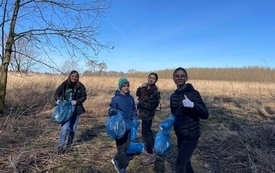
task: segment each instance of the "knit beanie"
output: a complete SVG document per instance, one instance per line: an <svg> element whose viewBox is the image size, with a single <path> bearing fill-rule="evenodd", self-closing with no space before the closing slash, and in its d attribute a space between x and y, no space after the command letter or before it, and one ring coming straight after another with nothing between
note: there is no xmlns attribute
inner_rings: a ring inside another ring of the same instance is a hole
<svg viewBox="0 0 275 173"><path fill-rule="evenodd" d="M129 80L128 82L127 78L123 77L119 79L118 84L118 88L121 89L125 84L129 84Z"/></svg>

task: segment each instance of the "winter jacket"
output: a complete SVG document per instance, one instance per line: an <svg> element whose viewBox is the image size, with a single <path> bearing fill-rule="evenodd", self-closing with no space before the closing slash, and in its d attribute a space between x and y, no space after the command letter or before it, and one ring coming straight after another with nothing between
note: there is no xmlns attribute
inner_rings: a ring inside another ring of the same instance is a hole
<svg viewBox="0 0 275 173"><path fill-rule="evenodd" d="M158 90L157 86L154 85L152 88L148 89L147 86L137 88L136 95L138 98L138 102L137 107L139 114L138 113L138 118L142 120L151 120L155 115L156 108L158 107L160 100L160 93ZM143 94L144 92L144 96L142 96Z"/></svg>
<svg viewBox="0 0 275 173"><path fill-rule="evenodd" d="M175 92L171 95L170 100L171 113L176 116L175 117L174 128L176 136L179 138L184 139L195 139L199 138L201 134L200 125L200 118L203 119L207 119L209 115L208 110L205 105L201 97L199 92L193 88L194 87L190 84L186 84L185 88L181 90L175 90ZM188 99L195 103L193 108L187 108L183 106L182 100L184 99L184 95L185 95L189 98Z"/></svg>
<svg viewBox="0 0 275 173"><path fill-rule="evenodd" d="M72 100L75 100L77 102L75 110L77 115L80 115L85 112L85 108L83 107L83 103L86 99L87 98L86 89L84 85L80 82L79 81L79 86L73 90ZM65 94L67 85L67 81L64 81L57 89L55 93L54 94L54 99L57 101L59 99L65 100Z"/></svg>
<svg viewBox="0 0 275 173"><path fill-rule="evenodd" d="M114 110L123 112L123 118L125 119L126 125L127 130L130 130L130 122L135 118L136 118L137 111L136 110L134 99L130 94L130 92L126 93L128 94L123 94L122 91L116 89L114 97L111 99L109 111L108 112L109 116L111 116L111 112Z"/></svg>

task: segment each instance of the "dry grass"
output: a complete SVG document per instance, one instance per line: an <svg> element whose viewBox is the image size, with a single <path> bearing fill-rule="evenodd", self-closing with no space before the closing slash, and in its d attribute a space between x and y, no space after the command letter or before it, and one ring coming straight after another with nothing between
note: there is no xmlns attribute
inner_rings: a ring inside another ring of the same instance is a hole
<svg viewBox="0 0 275 173"><path fill-rule="evenodd" d="M116 151L115 144L106 134L104 125L107 118L106 114L109 102L117 86L117 77L82 77L81 81L87 86L88 98L84 105L87 111L81 117L77 132L74 152L57 155L56 150L59 130L59 126L51 122L51 114L54 108L53 93L57 87L66 77L43 75L28 76L24 78L11 75L9 79L7 97L8 116L0 119L0 172L6 173L13 172L45 172L100 173L111 173L115 171L110 161ZM267 83L212 81L192 80L191 82L200 92L210 112L210 119L202 121L202 136L198 146L192 158L194 168L196 172L225 173L237 172L244 173L275 172L274 162L275 158L275 103L274 98L275 84ZM172 130L172 145L167 158L158 158L156 163L148 166L140 165L141 155L135 156L128 168L129 173L155 173L173 172L176 153L175 136ZM158 111L153 123L153 131L157 132L159 123L169 114L169 97L175 88L174 82L170 79L159 79L158 84L162 97L161 104L162 110ZM136 89L146 79L129 78L133 96Z"/></svg>

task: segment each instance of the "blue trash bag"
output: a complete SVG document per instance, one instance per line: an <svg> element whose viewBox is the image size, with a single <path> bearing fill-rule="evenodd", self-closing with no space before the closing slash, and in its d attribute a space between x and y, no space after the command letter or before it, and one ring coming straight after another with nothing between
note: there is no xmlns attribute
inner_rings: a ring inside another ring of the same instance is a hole
<svg viewBox="0 0 275 173"><path fill-rule="evenodd" d="M139 124L140 126L140 120L136 119L135 119L131 121L131 140L135 140L137 138L138 134Z"/></svg>
<svg viewBox="0 0 275 173"><path fill-rule="evenodd" d="M65 123L70 119L73 114L75 110L75 105L74 107L71 103L71 101L66 101L60 100L53 113L51 118L52 122L59 124L61 124Z"/></svg>
<svg viewBox="0 0 275 173"><path fill-rule="evenodd" d="M109 117L105 124L106 128L106 132L110 138L111 137L113 139L119 139L124 136L124 135L126 131L126 123L122 115L122 112L118 111L117 114Z"/></svg>
<svg viewBox="0 0 275 173"><path fill-rule="evenodd" d="M169 133L173 125L175 120L175 116L172 114L170 114L166 119L161 122L159 126L160 128L161 129L166 132Z"/></svg>
<svg viewBox="0 0 275 173"><path fill-rule="evenodd" d="M128 151L127 149L127 154L140 154L144 152L144 144L140 142L130 142L130 145Z"/></svg>
<svg viewBox="0 0 275 173"><path fill-rule="evenodd" d="M170 136L170 134L165 132L165 131L160 130L162 131L157 132L154 145L154 150L156 154L157 155L161 157L165 157L166 156L169 149L171 145Z"/></svg>

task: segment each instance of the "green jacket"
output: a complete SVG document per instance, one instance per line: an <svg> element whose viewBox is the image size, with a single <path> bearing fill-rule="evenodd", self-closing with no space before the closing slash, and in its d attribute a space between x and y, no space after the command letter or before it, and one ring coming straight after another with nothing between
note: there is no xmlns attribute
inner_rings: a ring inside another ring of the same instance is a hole
<svg viewBox="0 0 275 173"><path fill-rule="evenodd" d="M155 85L149 89L148 90L147 86L143 87L139 87L136 92L136 96L138 97L138 102L137 106L138 112L138 118L142 120L149 120L154 118L156 109L157 108L160 102L161 96L160 98L160 93L156 85Z"/></svg>

